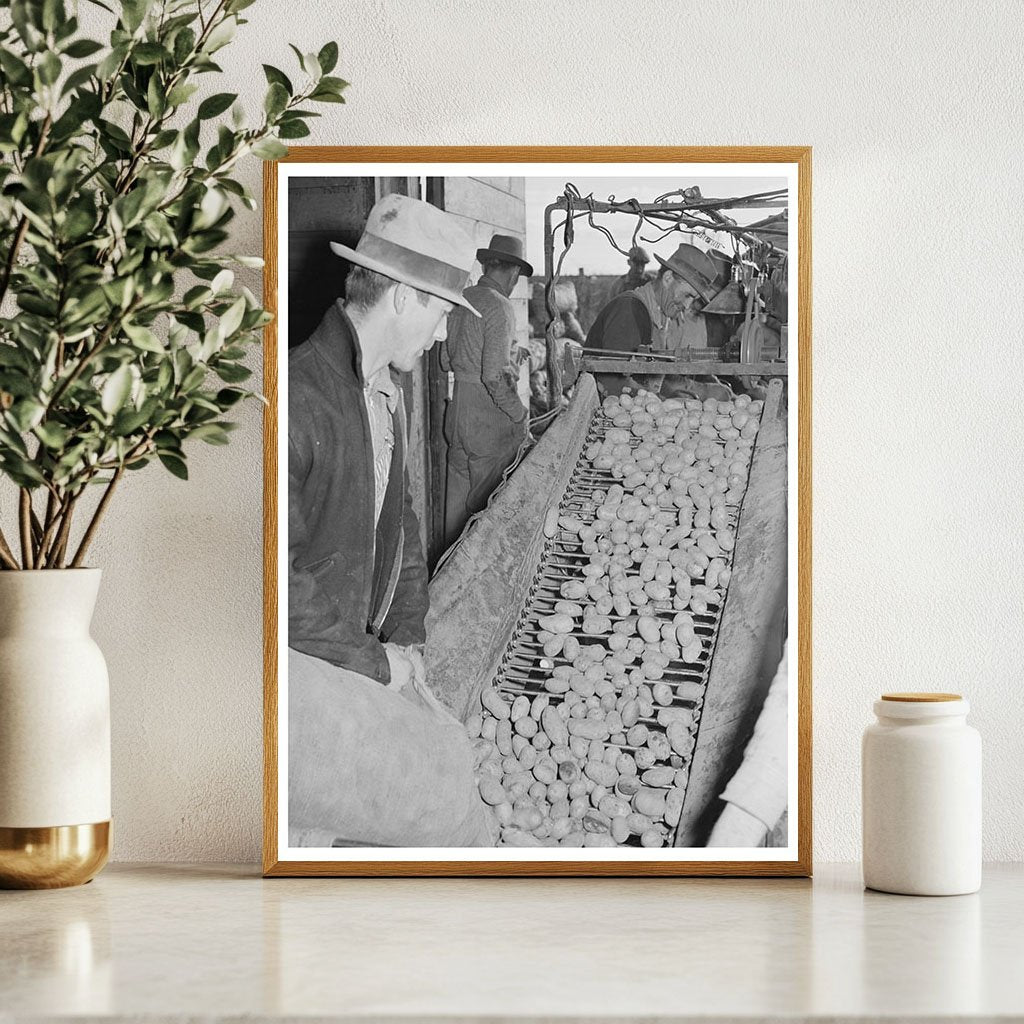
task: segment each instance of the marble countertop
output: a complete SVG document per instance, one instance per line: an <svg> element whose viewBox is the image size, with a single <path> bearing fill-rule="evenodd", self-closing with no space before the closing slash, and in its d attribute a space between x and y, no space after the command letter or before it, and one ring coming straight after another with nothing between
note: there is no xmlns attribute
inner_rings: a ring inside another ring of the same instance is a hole
<svg viewBox="0 0 1024 1024"><path fill-rule="evenodd" d="M819 865L814 880L261 879L254 865L112 865L91 885L69 890L0 893L0 1022L72 1015L165 1020L309 1017L359 1019L602 1019L877 1018L918 1021L939 1016L1024 1018L1024 865L990 865L980 894L948 898L909 898L863 891L857 865Z"/></svg>

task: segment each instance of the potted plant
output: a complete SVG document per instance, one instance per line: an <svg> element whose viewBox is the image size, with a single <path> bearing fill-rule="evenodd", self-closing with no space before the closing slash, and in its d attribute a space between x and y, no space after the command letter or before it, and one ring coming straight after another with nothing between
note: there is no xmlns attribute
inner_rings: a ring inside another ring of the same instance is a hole
<svg viewBox="0 0 1024 1024"><path fill-rule="evenodd" d="M233 173L250 156L273 160L288 152L282 141L307 136L311 104L341 102L346 82L331 75L339 57L336 43L299 57L296 81L264 64L268 86L259 116L250 122L234 94L199 88L219 70L214 56L232 40L252 0L135 0L96 4L110 14L109 42L86 39L62 0L0 0L0 485L9 485L15 514L0 524L0 885L47 887L85 882L103 867L109 850L110 788L109 701L105 663L88 632L101 570L88 567L89 548L125 478L153 462L186 480L189 443L228 444L234 405L250 396L244 356L270 317L250 291L234 284L232 266L261 266L259 258L221 253L237 205L255 210L256 202Z"/></svg>

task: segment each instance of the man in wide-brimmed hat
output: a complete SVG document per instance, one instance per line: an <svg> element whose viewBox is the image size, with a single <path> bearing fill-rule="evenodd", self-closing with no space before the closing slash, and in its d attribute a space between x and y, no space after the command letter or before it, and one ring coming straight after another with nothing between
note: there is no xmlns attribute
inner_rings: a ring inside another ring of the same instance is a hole
<svg viewBox="0 0 1024 1024"><path fill-rule="evenodd" d="M454 392L445 419L445 435L449 443L445 532L449 544L458 537L470 516L484 508L508 466L513 462L529 430L528 408L524 406L517 392L518 372L511 358L516 326L514 308L509 297L521 275L531 276L534 268L524 259L522 241L514 236L495 233L486 247L477 250L476 256L484 271L477 284L464 291L466 302L481 313L479 318L459 309L450 317L446 349L448 365L455 377Z"/></svg>
<svg viewBox="0 0 1024 1024"><path fill-rule="evenodd" d="M296 845L308 845L311 833L369 845L476 845L490 841L486 816L472 787L472 748L450 738L451 723L426 686L422 647L426 639L427 573L406 470L405 406L390 371L410 371L445 330L445 318L454 307L478 317L462 293L472 268L472 241L452 216L422 201L390 194L374 204L356 249L332 242L331 250L353 264L345 283L345 298L332 305L310 338L290 352L288 367L288 465L289 827ZM424 763L418 746L437 731L436 762ZM409 771L408 758L418 761L416 774Z"/></svg>
<svg viewBox="0 0 1024 1024"><path fill-rule="evenodd" d="M704 318L701 311L718 291L718 269L708 256L695 246L683 243L667 261L654 254L661 268L656 278L635 289L616 296L602 309L588 332L586 347L633 353L643 347L671 352L687 348L705 348L723 344L725 340L718 324ZM602 373L596 380L604 393L617 394L626 386L635 390L641 386L639 379ZM661 382L648 380L648 385Z"/></svg>
<svg viewBox="0 0 1024 1024"><path fill-rule="evenodd" d="M612 298L621 293L639 288L650 280L646 268L650 261L650 256L644 248L638 245L633 245L627 253L627 273L616 280L608 297Z"/></svg>

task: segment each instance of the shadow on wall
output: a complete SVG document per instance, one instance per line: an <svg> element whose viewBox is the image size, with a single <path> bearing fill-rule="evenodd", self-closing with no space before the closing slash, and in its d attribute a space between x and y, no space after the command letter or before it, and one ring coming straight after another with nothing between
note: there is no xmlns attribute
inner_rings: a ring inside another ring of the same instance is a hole
<svg viewBox="0 0 1024 1024"><path fill-rule="evenodd" d="M344 283L351 265L330 251L329 242L336 241L353 248L359 240L367 215L375 200L375 180L371 178L347 178L306 177L289 179L288 226L288 348L304 342L317 326L331 303L344 294Z"/></svg>

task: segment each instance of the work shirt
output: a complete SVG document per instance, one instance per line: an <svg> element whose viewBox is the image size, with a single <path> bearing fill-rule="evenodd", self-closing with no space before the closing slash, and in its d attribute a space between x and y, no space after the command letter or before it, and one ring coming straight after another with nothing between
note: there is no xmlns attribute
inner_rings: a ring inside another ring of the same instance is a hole
<svg viewBox="0 0 1024 1024"><path fill-rule="evenodd" d="M654 279L653 277L645 273L638 278L633 277L628 273L616 279L613 283L612 288L609 294L609 299L627 291L635 290Z"/></svg>
<svg viewBox="0 0 1024 1024"><path fill-rule="evenodd" d="M390 475L394 441L393 415L399 396L398 390L391 378L389 367L384 365L364 386L363 393L368 415L373 451L375 488L375 525L379 520Z"/></svg>
<svg viewBox="0 0 1024 1024"><path fill-rule="evenodd" d="M473 316L468 310L458 306L449 314L446 344L448 362L457 382L482 384L499 410L515 423L522 422L527 413L517 393L518 373L510 359L515 335L515 317L513 304L503 293L496 282L484 274L475 286L468 287L463 293L468 302L480 313L480 317Z"/></svg>

